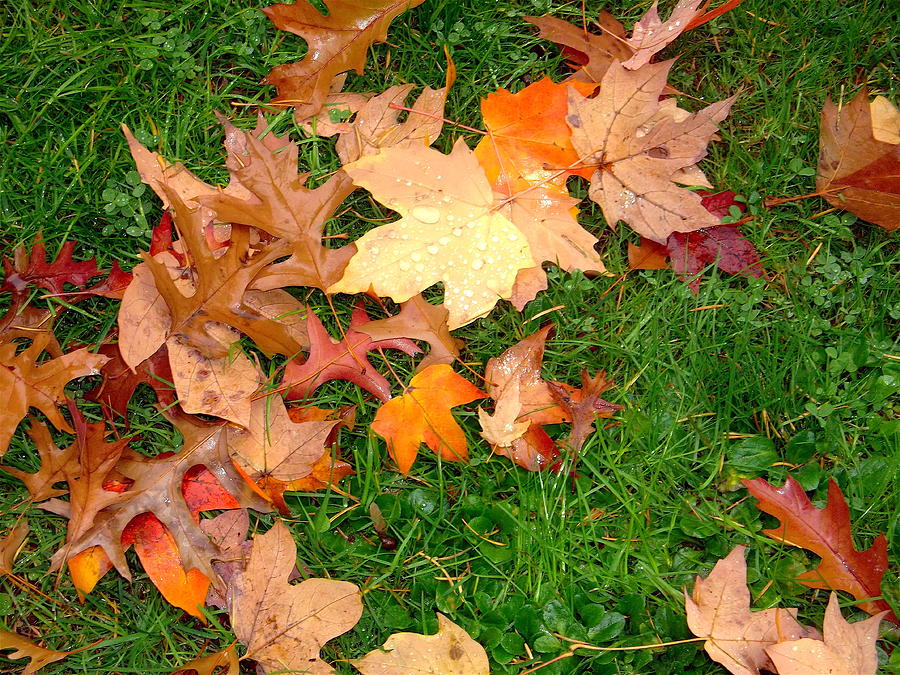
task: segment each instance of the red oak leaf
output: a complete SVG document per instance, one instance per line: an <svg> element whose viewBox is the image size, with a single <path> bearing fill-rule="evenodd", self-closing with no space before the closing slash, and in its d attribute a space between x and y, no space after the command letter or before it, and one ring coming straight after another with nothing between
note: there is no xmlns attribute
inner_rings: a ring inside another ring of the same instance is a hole
<svg viewBox="0 0 900 675"><path fill-rule="evenodd" d="M761 478L742 481L750 493L759 500L757 508L780 519L780 527L762 531L775 540L812 551L823 559L819 567L801 575L795 580L812 588L843 590L850 593L858 600L881 596L881 580L888 566L886 537L880 534L868 549L858 552L852 540L849 508L837 483L832 478L829 483L827 505L821 509L816 508L810 501L800 484L789 476L783 488L776 488ZM863 610L873 615L888 610L885 620L900 624L885 600L880 599L857 603Z"/></svg>
<svg viewBox="0 0 900 675"><path fill-rule="evenodd" d="M367 352L385 348L397 349L411 355L422 352L413 341L405 338L394 338L375 341L357 329L369 322L369 317L361 307L353 311L350 326L341 340L332 339L317 316L311 310L307 314L307 330L311 346L309 357L301 364L292 359L286 366L283 379L283 385L290 385L286 399L305 399L322 384L333 379L349 380L385 402L391 398L389 381L374 368L367 358Z"/></svg>

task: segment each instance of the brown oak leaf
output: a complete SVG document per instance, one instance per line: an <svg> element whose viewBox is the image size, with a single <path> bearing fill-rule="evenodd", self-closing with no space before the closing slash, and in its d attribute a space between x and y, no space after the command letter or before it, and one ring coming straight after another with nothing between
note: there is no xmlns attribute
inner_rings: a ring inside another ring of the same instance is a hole
<svg viewBox="0 0 900 675"><path fill-rule="evenodd" d="M82 376L98 374L101 366L109 360L106 356L91 353L86 349L79 349L49 360L38 363L40 356L54 340L48 332L32 333L32 343L18 354L18 343L0 341L0 391L4 392L5 401L0 411L0 457L4 454L19 422L27 415L30 406L40 410L57 429L72 433L72 429L60 412L57 406L65 401L64 388L69 381Z"/></svg>
<svg viewBox="0 0 900 675"><path fill-rule="evenodd" d="M326 642L351 629L358 621L362 613L362 599L358 587L348 582L317 578L310 578L296 585L288 584L296 559L296 546L289 531L281 521L277 521L267 533L254 535L253 545L246 568L231 581L230 609L232 628L236 636L248 648L245 657L255 660L265 672L295 671L316 674L328 674L336 671L320 659L320 651Z"/></svg>
<svg viewBox="0 0 900 675"><path fill-rule="evenodd" d="M61 652L47 649L40 647L30 640L10 631L0 630L0 650L14 649L14 651L5 657L11 659L29 658L29 662L21 672L21 675L32 675L45 666L58 661L68 656L71 652Z"/></svg>
<svg viewBox="0 0 900 675"><path fill-rule="evenodd" d="M13 567L15 560L22 548L29 532L29 528L28 521L23 517L10 531L7 535L0 540L0 576L12 573Z"/></svg>
<svg viewBox="0 0 900 675"><path fill-rule="evenodd" d="M294 106L297 121L304 121L319 111L336 75L352 69L362 75L368 49L373 43L385 41L391 21L406 10L420 5L424 0L329 0L324 3L329 13L325 16L313 5L302 0L289 4L275 4L263 10L277 28L299 35L308 42L308 53L302 61L275 67L263 81L278 87L278 95L271 103L275 105Z"/></svg>
<svg viewBox="0 0 900 675"><path fill-rule="evenodd" d="M574 451L580 451L587 437L594 430L594 423L597 418L610 418L616 411L624 409L621 405L610 403L599 396L613 385L612 381L605 378L605 371L600 371L592 378L585 369L581 373L581 389L574 390L559 383L550 383L551 391L562 409L567 411L572 421L572 429L565 443Z"/></svg>
<svg viewBox="0 0 900 675"><path fill-rule="evenodd" d="M622 63L624 67L632 70L636 70L648 64L652 56L664 48L686 30L692 21L702 10L698 9L704 0L679 0L666 23L661 20L658 13L658 3L654 2L652 6L638 22L634 25L631 37L627 39L627 44L633 49L633 56Z"/></svg>
<svg viewBox="0 0 900 675"><path fill-rule="evenodd" d="M425 300L421 294L417 294L401 305L401 311L396 315L390 317L361 324L355 330L367 334L374 340L379 341L402 337L425 341L430 345L430 351L417 366L416 372L420 372L430 365L441 363L451 364L459 357L463 342L451 335L448 325L448 313L444 305L434 305Z"/></svg>

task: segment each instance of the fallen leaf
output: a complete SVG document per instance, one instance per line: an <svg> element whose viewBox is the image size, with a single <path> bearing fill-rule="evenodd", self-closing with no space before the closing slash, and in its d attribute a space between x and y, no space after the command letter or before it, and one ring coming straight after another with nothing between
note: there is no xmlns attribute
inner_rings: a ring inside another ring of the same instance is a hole
<svg viewBox="0 0 900 675"><path fill-rule="evenodd" d="M250 425L252 398L262 381L258 366L244 353L239 344L240 334L224 324L210 321L204 327L207 344L216 343L221 346L215 351L221 355L211 356L190 342L181 334L175 334L166 341L173 383L182 409L188 413L201 413L226 419L242 426Z"/></svg>
<svg viewBox="0 0 900 675"><path fill-rule="evenodd" d="M289 416L281 396L276 394L253 401L250 419L246 429L228 428L228 446L231 457L255 482L264 477L271 477L280 481L287 482L304 477L311 473L315 462L328 452L325 443L337 421L323 421L293 422Z"/></svg>
<svg viewBox="0 0 900 675"><path fill-rule="evenodd" d="M27 520L22 518L0 542L0 576L13 573L12 572L14 562L20 551L29 532L29 528Z"/></svg>
<svg viewBox="0 0 900 675"><path fill-rule="evenodd" d="M46 649L38 646L30 640L10 631L0 630L0 650L6 650L11 649L16 650L5 657L15 660L29 657L30 661L21 672L21 675L31 675L47 665L61 660L70 654L70 652L62 652Z"/></svg>
<svg viewBox="0 0 900 675"><path fill-rule="evenodd" d="M550 437L542 427L532 423L526 430L521 437L517 438L508 446L492 445L492 450L495 454L507 457L517 465L527 470L537 472L547 470L555 470L559 466L558 461L561 454L557 445Z"/></svg>
<svg viewBox="0 0 900 675"><path fill-rule="evenodd" d="M217 580L210 562L219 552L199 526L184 493L184 478L195 466L202 465L215 477L221 487L242 506L265 512L271 510L237 472L228 455L224 423L204 424L185 417L172 417L172 421L184 438L182 451L174 455L149 458L132 451L125 452L116 467L117 472L132 482L128 490L118 496L122 499L99 513L92 527L55 554L51 560L51 570L60 569L68 559L86 549L99 545L121 576L131 579L122 541L122 532L133 518L145 512L151 512L159 519L174 539L185 569L196 569L213 582Z"/></svg>
<svg viewBox="0 0 900 675"><path fill-rule="evenodd" d="M897 120L896 108L890 111L882 110L887 102L878 104L878 119L873 129L872 107L867 89L863 89L851 102L839 109L829 98L822 109L820 125L820 150L816 188L831 205L851 212L865 220L890 230L900 228L900 140L880 130L882 120Z"/></svg>
<svg viewBox="0 0 900 675"><path fill-rule="evenodd" d="M0 292L20 293L30 286L40 287L55 295L65 293L65 284L83 287L91 278L101 274L101 270L97 267L95 259L84 261L74 261L73 255L76 244L73 240L65 242L53 262L47 262L47 255L42 234L38 233L34 240L29 254L24 247L17 247L13 254L13 262L3 257L4 281L0 288Z"/></svg>
<svg viewBox="0 0 900 675"><path fill-rule="evenodd" d="M697 11L703 0L679 0L667 21L663 23L658 14L658 3L654 2L652 6L638 22L633 26L632 36L626 41L633 51L633 56L622 64L625 68L636 70L648 64L652 56L664 48L681 34L701 11Z"/></svg>
<svg viewBox="0 0 900 675"><path fill-rule="evenodd" d="M430 145L439 137L443 126L444 108L448 86L441 89L425 88L410 108L407 118L400 123L399 116L405 107L405 101L414 85L396 85L369 99L354 109L354 105L326 105L329 115L337 111L343 117L355 112L356 116L352 122L330 123L319 114L314 132L320 136L339 135L335 149L343 165L367 155L376 154L382 148L401 146ZM337 101L344 99L347 94L336 94L332 97ZM312 133L313 125L305 125Z"/></svg>
<svg viewBox="0 0 900 675"><path fill-rule="evenodd" d="M296 547L289 530L278 520L267 533L254 535L252 550L245 570L232 580L230 601L232 628L236 636L248 648L245 657L255 660L267 673L291 670L316 674L334 673L332 667L320 659L319 652L327 641L348 631L358 622L363 610L360 591L353 583L313 577L293 586L287 581L296 561Z"/></svg>
<svg viewBox="0 0 900 675"><path fill-rule="evenodd" d="M446 461L467 461L468 452L465 434L453 418L451 408L484 397L485 393L457 374L445 363L430 366L413 377L403 394L384 403L378 411L370 428L386 440L388 451L401 473L408 474L417 456L419 447L423 443Z"/></svg>
<svg viewBox="0 0 900 675"><path fill-rule="evenodd" d="M500 356L491 358L485 368L485 378L488 396L499 402L512 395L520 401L521 410L517 416L520 421L530 421L533 425L542 426L571 421L569 413L560 407L548 383L541 376L542 362L547 338L553 328L553 324L549 324L503 352Z"/></svg>
<svg viewBox="0 0 900 675"><path fill-rule="evenodd" d="M744 238L739 228L733 225L721 225L688 233L675 232L668 238L667 246L671 267L682 280L686 282L693 293L697 295L700 282L699 273L709 264L716 264L719 268L728 273L757 278L763 276L763 271L760 265L758 254L753 244Z"/></svg>
<svg viewBox="0 0 900 675"><path fill-rule="evenodd" d="M360 659L351 660L351 664L364 675L406 675L410 674L457 675L488 675L490 671L487 655L483 647L469 636L463 629L438 612L438 632L432 635L404 632L392 634L380 649L373 650Z"/></svg>
<svg viewBox="0 0 900 675"><path fill-rule="evenodd" d="M48 428L41 422L33 419L27 432L38 452L40 459L40 466L36 472L31 473L9 466L2 466L3 470L23 482L31 495L31 499L35 502L39 502L65 494L67 490L52 487L56 484L65 480L65 473L64 469L71 461L77 447L75 443L61 450L53 441Z"/></svg>
<svg viewBox="0 0 900 675"><path fill-rule="evenodd" d="M327 0L324 4L328 11L327 17L312 5L302 1L291 4L277 4L262 9L277 28L299 35L308 42L308 53L302 61L275 67L264 79L264 83L276 86L279 94L270 104L294 107L296 120L304 121L320 110L334 78L340 73L353 69L362 74L368 50L373 43L386 41L390 22L405 11L421 4L425 0Z"/></svg>
<svg viewBox="0 0 900 675"><path fill-rule="evenodd" d="M780 526L762 532L777 541L809 550L823 559L815 570L802 573L795 581L813 588L847 591L858 600L881 597L881 581L888 567L887 542L883 534L879 535L868 549L858 552L852 540L849 508L838 485L833 479L829 480L827 505L821 509L814 507L799 482L788 476L784 486L778 489L762 479L742 480L743 484L758 501L757 508L779 519ZM872 615L887 611L885 619L900 624L884 599L856 603L860 608Z"/></svg>
<svg viewBox="0 0 900 675"><path fill-rule="evenodd" d="M875 644L882 614L851 624L842 617L836 592L831 592L825 614L823 630L824 640L806 638L778 643L765 648L778 673L796 675L876 675L878 668L878 658Z"/></svg>
<svg viewBox="0 0 900 675"><path fill-rule="evenodd" d="M390 338L374 341L366 334L359 332L357 328L369 323L369 317L361 307L353 311L349 327L340 340L332 339L315 313L309 311L306 318L306 329L311 344L308 358L301 364L295 359L287 363L282 381L282 387L290 385L286 399L307 399L321 385L332 379L343 379L354 383L385 402L390 398L390 384L367 359L367 352L387 348L400 350L409 355L420 353L420 349L411 340L403 338Z"/></svg>
<svg viewBox="0 0 900 675"><path fill-rule="evenodd" d="M173 671L172 675L189 675L193 672L199 675L240 675L239 660L233 644L220 651L195 658L177 670Z"/></svg>
<svg viewBox="0 0 900 675"><path fill-rule="evenodd" d="M533 267L534 263L525 238L516 226L495 210L492 191L476 159L464 142L458 141L449 156L427 147L386 149L344 167L356 184L369 190L375 198L401 215L401 220L372 229L356 242L358 251L348 264L340 281L329 288L329 292L358 293L373 289L376 294L402 302L440 281L444 281L444 302L449 314L448 324L451 329L457 328L489 312L499 299L510 297L518 270Z"/></svg>
<svg viewBox="0 0 900 675"><path fill-rule="evenodd" d="M596 23L602 28L599 34L588 33L586 29L550 16L542 17L526 16L522 18L540 28L539 36L562 46L564 56L568 57L577 71L570 79L596 83L600 81L612 63L625 61L632 57L633 51L626 41L624 26L606 10L601 10Z"/></svg>
<svg viewBox="0 0 900 675"><path fill-rule="evenodd" d="M610 403L599 396L613 385L612 381L605 378L605 371L600 371L592 378L585 369L581 371L581 389L574 390L559 383L550 383L551 391L562 409L567 412L572 421L572 429L566 441L569 448L576 452L580 451L587 437L594 429L594 423L597 418L610 418L616 411L624 409L621 405Z"/></svg>
<svg viewBox="0 0 900 675"><path fill-rule="evenodd" d="M27 415L30 407L38 408L57 429L72 433L72 429L60 412L57 406L66 400L64 388L69 381L82 376L98 374L101 366L108 360L105 356L90 353L87 349L78 349L58 357L38 363L38 359L54 338L49 334L44 332L36 332L29 347L19 351L17 342L0 342L0 391L4 391L5 403L0 410L0 457L4 454L19 422Z"/></svg>
<svg viewBox="0 0 900 675"><path fill-rule="evenodd" d="M767 647L779 642L807 637L808 633L796 620L796 609L783 609L777 608L754 612L750 611L750 593L746 583L746 565L743 546L737 546L726 558L719 560L706 578L697 577L693 591L689 597L685 590L685 602L688 626L694 635L705 638L704 648L710 657L735 675L757 675L761 668L773 671L774 667L765 651Z"/></svg>
<svg viewBox="0 0 900 675"><path fill-rule="evenodd" d="M622 219L644 237L664 244L672 232L686 232L720 224L719 220L702 206L700 196L684 188L676 187L675 181L687 180L682 172L689 171L691 183L706 182L700 171L691 169L707 153L706 146L717 130L717 123L726 117L735 97L712 104L694 114L686 114L660 100L672 61L648 65L636 71L630 71L614 62L603 77L597 97L589 99L570 90L568 123L572 129L572 142L585 164L596 168L589 191L590 198L601 205L607 223L613 228Z"/></svg>
<svg viewBox="0 0 900 675"><path fill-rule="evenodd" d="M512 379L503 396L496 402L494 414L490 415L479 406L478 415L482 429L481 436L494 446L505 447L511 446L513 442L524 434L531 424L530 419L523 422L517 421L522 411L519 383L518 379Z"/></svg>
<svg viewBox="0 0 900 675"><path fill-rule="evenodd" d="M449 313L443 305L434 305L425 300L421 294L417 294L401 305L399 314L383 319L360 324L356 329L360 332L370 336L374 340L379 341L402 337L425 341L431 348L429 352L417 366L416 372L420 372L430 365L442 363L451 364L459 357L463 342L451 335L448 323Z"/></svg>

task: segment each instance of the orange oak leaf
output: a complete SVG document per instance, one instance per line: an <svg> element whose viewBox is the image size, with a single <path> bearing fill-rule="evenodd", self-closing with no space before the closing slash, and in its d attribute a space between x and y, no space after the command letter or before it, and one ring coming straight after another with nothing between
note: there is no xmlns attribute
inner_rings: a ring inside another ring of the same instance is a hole
<svg viewBox="0 0 900 675"><path fill-rule="evenodd" d="M392 634L380 649L375 649L359 659L352 660L351 664L364 675L398 675L402 673L453 675L489 675L490 670L487 653L484 648L459 626L438 612L438 631L432 635L404 632Z"/></svg>
<svg viewBox="0 0 900 675"><path fill-rule="evenodd" d="M98 374L100 367L109 359L103 355L90 353L87 349L80 349L38 363L41 354L55 342L51 334L44 332L32 333L31 345L19 352L17 342L0 340L0 391L4 392L5 401L0 411L0 457L4 454L19 422L26 416L30 407L38 408L57 429L71 433L73 430L60 412L57 406L65 401L64 388L69 381L82 376Z"/></svg>
<svg viewBox="0 0 900 675"><path fill-rule="evenodd" d="M419 5L425 0L326 0L328 15L324 15L313 5L302 1L269 6L263 10L277 28L299 35L308 42L308 53L302 61L275 67L266 77L264 82L278 87L278 95L271 103L275 105L294 106L297 121L306 120L321 108L334 78L341 73L352 69L362 75L368 49L373 43L385 41L391 21L406 10Z"/></svg>
<svg viewBox="0 0 900 675"><path fill-rule="evenodd" d="M851 624L842 617L836 592L831 592L825 614L822 640L807 638L777 643L766 648L766 652L771 659L778 673L796 675L820 675L827 673L854 675L875 675L878 670L878 659L876 643L881 615Z"/></svg>
<svg viewBox="0 0 900 675"><path fill-rule="evenodd" d="M386 440L388 451L401 473L408 474L417 456L419 447L423 443L446 461L467 461L468 451L465 434L453 418L451 408L484 397L485 393L457 374L445 363L430 366L414 376L402 395L384 403L377 413L370 428Z"/></svg>
<svg viewBox="0 0 900 675"><path fill-rule="evenodd" d="M625 40L625 27L606 10L601 10L596 23L601 29L600 34L590 33L584 28L550 16L540 17L527 16L522 18L540 28L540 37L556 43L562 47L563 53L577 70L568 81L599 82L613 61L623 62L631 58L633 51Z"/></svg>
<svg viewBox="0 0 900 675"><path fill-rule="evenodd" d="M900 228L900 139L897 131L899 118L897 111L885 98L874 110L867 91L863 89L849 104L839 108L828 98L821 113L820 150L816 187L832 206L850 211L865 220L890 230ZM876 113L880 119L891 120L884 125L872 118ZM886 105L888 110L875 112ZM893 134L883 132L891 127Z"/></svg>
<svg viewBox="0 0 900 675"><path fill-rule="evenodd" d="M420 372L430 365L441 363L451 364L459 357L463 342L451 335L448 325L448 313L444 305L434 305L425 300L421 294L417 294L401 305L400 312L394 316L361 324L356 328L359 332L367 334L374 340L379 341L402 337L425 341L430 345L430 351L418 365L416 371Z"/></svg>
<svg viewBox="0 0 900 675"><path fill-rule="evenodd" d="M316 314L311 311L307 314L307 331L311 344L309 356L303 363L293 360L286 365L281 386L291 385L285 398L292 399L307 399L319 386L332 379L342 379L350 381L384 401L390 398L390 384L384 376L380 374L368 360L367 352L387 348L396 349L410 355L422 352L413 342L405 338L390 338L374 341L367 335L356 330L370 321L364 309L358 307L352 314L350 326L340 341L332 339Z"/></svg>
<svg viewBox="0 0 900 675"><path fill-rule="evenodd" d="M741 481L758 502L757 508L781 520L779 527L762 531L777 541L809 550L822 558L820 565L814 570L802 574L795 580L812 588L847 591L858 600L881 597L881 581L888 567L887 542L884 534L879 535L868 550L858 551L853 543L849 508L837 483L830 478L827 505L819 510L811 502L800 484L789 475L784 486L777 488L761 478ZM878 599L857 603L860 608L872 615L887 611L886 620L900 624L885 600Z"/></svg>
<svg viewBox="0 0 900 675"><path fill-rule="evenodd" d="M375 198L400 214L401 220L372 229L356 242L358 251L348 264L340 281L329 288L329 292L358 293L373 289L376 294L402 302L440 281L444 281L444 302L449 314L448 325L452 330L488 313L499 299L510 297L518 270L535 266L525 237L517 227L495 209L491 188L471 150L460 139L449 156L427 147L405 148L388 148L344 167L356 184L369 190Z"/></svg>
<svg viewBox="0 0 900 675"><path fill-rule="evenodd" d="M254 659L266 672L296 671L317 674L334 673L332 667L320 659L320 651L326 642L349 630L358 622L363 610L361 595L357 586L348 582L317 578L308 579L296 585L288 584L296 559L296 546L289 531L280 520L267 533L254 535L252 549L245 569L231 581L231 622L235 635L248 648L244 658Z"/></svg>
<svg viewBox="0 0 900 675"><path fill-rule="evenodd" d="M601 205L607 223L613 228L621 219L644 237L662 243L674 232L687 232L719 224L719 219L704 208L699 195L675 185L675 181L709 185L695 164L707 154L706 146L717 130L717 123L726 117L735 97L712 104L694 114L687 114L673 106L660 101L672 60L631 71L614 62L602 79L597 97L590 99L570 90L568 123L572 129L572 142L585 164L596 168L589 191L590 198Z"/></svg>
<svg viewBox="0 0 900 675"><path fill-rule="evenodd" d="M0 650L6 650L13 649L14 651L5 657L11 659L18 659L29 658L29 662L21 672L21 675L31 675L45 666L58 661L68 656L71 652L60 652L40 647L30 640L10 631L0 630Z"/></svg>
<svg viewBox="0 0 900 675"><path fill-rule="evenodd" d="M685 590L685 604L688 626L694 635L705 638L704 648L710 657L735 675L757 675L760 669L773 671L774 667L766 653L766 647L776 643L806 637L811 634L796 620L797 610L776 608L753 612L750 609L750 593L746 583L746 565L743 546L737 546L726 558L719 560L706 578L697 577L691 596Z"/></svg>

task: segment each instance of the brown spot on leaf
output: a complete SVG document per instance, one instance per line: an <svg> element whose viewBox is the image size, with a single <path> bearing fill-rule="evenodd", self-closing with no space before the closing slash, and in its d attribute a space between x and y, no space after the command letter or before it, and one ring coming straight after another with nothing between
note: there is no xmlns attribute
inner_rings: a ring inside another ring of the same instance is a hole
<svg viewBox="0 0 900 675"><path fill-rule="evenodd" d="M576 114L570 114L565 118L569 125L575 128L579 128L582 126L582 122L580 116Z"/></svg>

